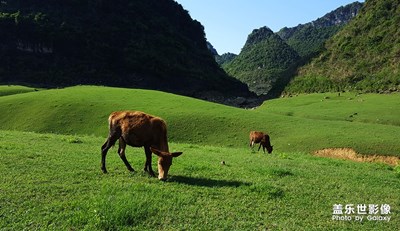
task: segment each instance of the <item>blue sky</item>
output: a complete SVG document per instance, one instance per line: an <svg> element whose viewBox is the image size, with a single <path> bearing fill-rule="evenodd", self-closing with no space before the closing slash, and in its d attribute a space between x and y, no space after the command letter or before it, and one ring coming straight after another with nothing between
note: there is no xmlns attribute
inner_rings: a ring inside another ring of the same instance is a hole
<svg viewBox="0 0 400 231"><path fill-rule="evenodd" d="M292 27L315 20L320 17L339 7L356 1L354 0L259 0L175 0L179 3L188 11L192 18L200 22L204 26L207 39L214 47L220 55L227 52L239 54L249 34L255 29L265 26L267 26L276 32L285 27ZM365 1L359 0L360 3Z"/></svg>

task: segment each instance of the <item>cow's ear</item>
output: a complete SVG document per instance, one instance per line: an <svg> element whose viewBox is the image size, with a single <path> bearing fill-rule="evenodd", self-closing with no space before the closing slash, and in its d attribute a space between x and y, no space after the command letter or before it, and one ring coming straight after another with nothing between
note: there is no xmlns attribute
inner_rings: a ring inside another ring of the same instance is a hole
<svg viewBox="0 0 400 231"><path fill-rule="evenodd" d="M174 152L170 154L174 157L178 157L179 156L184 152Z"/></svg>
<svg viewBox="0 0 400 231"><path fill-rule="evenodd" d="M157 149L150 147L151 152L160 157L169 156L170 154L166 152L161 151Z"/></svg>

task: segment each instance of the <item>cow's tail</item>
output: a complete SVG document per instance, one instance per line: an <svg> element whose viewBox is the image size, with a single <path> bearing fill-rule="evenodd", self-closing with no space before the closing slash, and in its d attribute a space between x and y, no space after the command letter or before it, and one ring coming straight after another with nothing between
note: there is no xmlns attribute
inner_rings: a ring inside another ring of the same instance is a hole
<svg viewBox="0 0 400 231"><path fill-rule="evenodd" d="M120 138L121 134L121 128L118 126L117 115L116 113L112 113L109 117L108 119L109 129L109 133L108 140L110 140L110 145L113 146L115 145L116 141Z"/></svg>

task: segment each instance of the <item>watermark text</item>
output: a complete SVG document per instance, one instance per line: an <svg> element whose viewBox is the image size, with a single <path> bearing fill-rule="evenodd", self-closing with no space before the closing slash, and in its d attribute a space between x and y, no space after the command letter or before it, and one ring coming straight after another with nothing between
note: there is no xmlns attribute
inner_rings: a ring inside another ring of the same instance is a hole
<svg viewBox="0 0 400 231"><path fill-rule="evenodd" d="M347 205L341 204L334 204L332 212L332 221L349 221L362 222L366 220L371 221L380 221L389 222L391 218L391 208L389 204L345 204Z"/></svg>

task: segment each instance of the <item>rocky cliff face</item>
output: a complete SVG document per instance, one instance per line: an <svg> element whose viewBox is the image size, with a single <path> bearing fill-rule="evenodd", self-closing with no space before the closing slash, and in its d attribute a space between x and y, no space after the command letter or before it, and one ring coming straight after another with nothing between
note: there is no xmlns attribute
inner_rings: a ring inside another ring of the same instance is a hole
<svg viewBox="0 0 400 231"><path fill-rule="evenodd" d="M344 6L340 7L337 9L316 20L310 23L315 27L320 28L338 25L341 25L346 24L353 18L357 15L364 4L359 2L354 2L354 3Z"/></svg>
<svg viewBox="0 0 400 231"><path fill-rule="evenodd" d="M352 18L356 16L364 4L359 2L355 2L345 6L340 7L333 11L325 15L324 16L313 21L305 24L299 24L298 26L290 28L284 27L277 33L282 39L287 40L291 38L296 32L300 31L304 28L307 27L322 28L335 26L339 25L343 25L349 22Z"/></svg>
<svg viewBox="0 0 400 231"><path fill-rule="evenodd" d="M324 43L335 34L354 17L358 14L363 5L362 3L357 2L340 7L318 19L306 24L301 24L292 28L282 28L277 34L291 46L303 59L306 62L321 51Z"/></svg>

